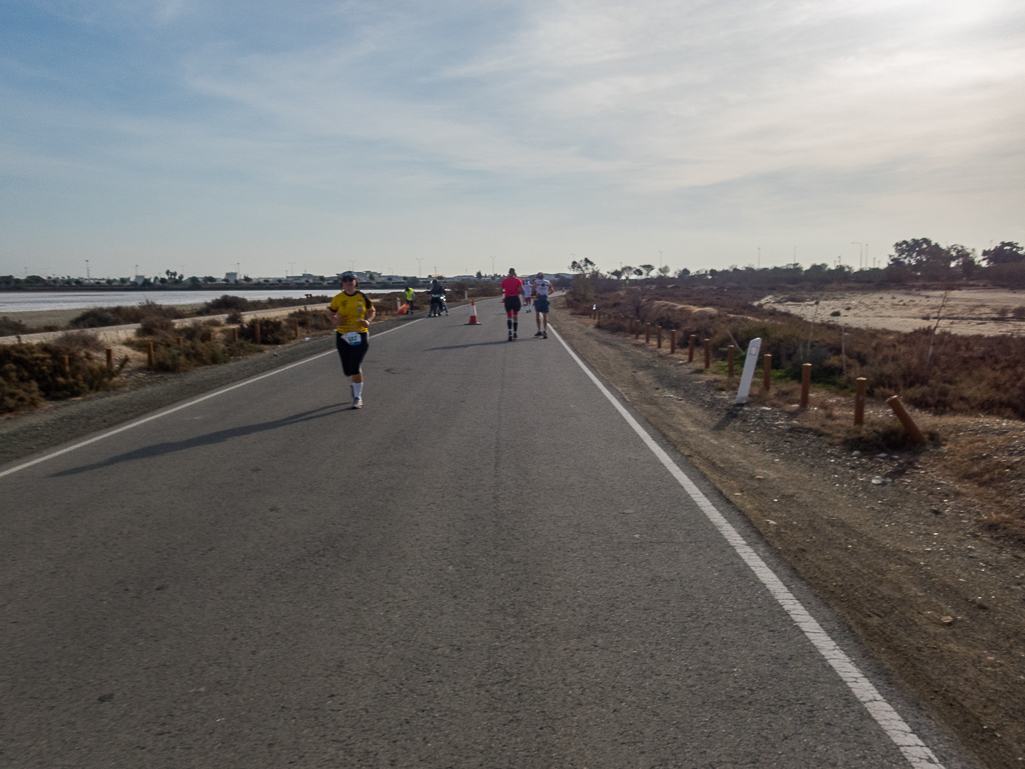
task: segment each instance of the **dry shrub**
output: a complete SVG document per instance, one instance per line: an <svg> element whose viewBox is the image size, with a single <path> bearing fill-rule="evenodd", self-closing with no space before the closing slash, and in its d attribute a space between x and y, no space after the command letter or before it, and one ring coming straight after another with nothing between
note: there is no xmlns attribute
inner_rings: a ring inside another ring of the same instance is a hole
<svg viewBox="0 0 1025 769"><path fill-rule="evenodd" d="M291 341L292 337L290 331L285 329L285 324L279 319L252 319L239 329L239 335L242 340L256 343L256 324L260 324L260 345L280 345Z"/></svg>
<svg viewBox="0 0 1025 769"><path fill-rule="evenodd" d="M10 336L28 333L29 327L21 321L12 319L6 316L0 317L0 336Z"/></svg>
<svg viewBox="0 0 1025 769"><path fill-rule="evenodd" d="M772 369L784 372L787 377L799 381L803 363L811 363L813 383L852 391L855 378L866 377L872 398L899 394L905 404L939 413L964 412L1025 419L1025 338L952 335L926 328L907 333L869 329L847 329L841 346L841 329L831 324L809 322L792 315L751 304L734 295L662 290L645 294L633 289L612 291L602 295L597 302L604 314L618 313L631 317L639 297L645 296L643 313L660 320L664 328L678 330L682 347L691 333L697 337L699 347L706 337L717 352L733 342L741 353L755 336L762 339L761 351L772 355ZM667 305L697 307L702 304L720 309L716 316L667 310ZM626 330L610 322L608 329Z"/></svg>
<svg viewBox="0 0 1025 769"><path fill-rule="evenodd" d="M45 399L63 399L80 396L92 391L111 388L115 374L107 370L105 361L87 349L75 349L48 343L33 345L28 344L0 346L0 414L36 407ZM69 357L69 371L64 373L63 356Z"/></svg>
<svg viewBox="0 0 1025 769"><path fill-rule="evenodd" d="M57 337L49 343L63 354L68 355L87 352L98 353L106 349L104 343L94 334L83 331L68 331Z"/></svg>
<svg viewBox="0 0 1025 769"><path fill-rule="evenodd" d="M326 316L324 312L308 312L300 310L287 315L288 326L293 327L295 318L299 320L301 333L305 331L307 327L307 321L310 322L310 332L333 330L334 326Z"/></svg>
<svg viewBox="0 0 1025 769"><path fill-rule="evenodd" d="M145 318L140 322L140 326L136 333L140 337L151 337L161 335L170 335L174 333L175 329L174 321L169 318L158 316L150 316Z"/></svg>
<svg viewBox="0 0 1025 769"><path fill-rule="evenodd" d="M171 320L183 317L183 313L175 307L157 304L148 300L137 306L124 306L91 308L74 318L68 325L72 328L77 329L92 328L141 323L157 323L161 319Z"/></svg>
<svg viewBox="0 0 1025 769"><path fill-rule="evenodd" d="M237 312L260 309L300 306L311 304L322 304L330 301L331 297L324 295L313 296L309 298L269 298L265 300L254 300L236 296L223 295L218 298L205 303L200 307L200 314L215 314Z"/></svg>

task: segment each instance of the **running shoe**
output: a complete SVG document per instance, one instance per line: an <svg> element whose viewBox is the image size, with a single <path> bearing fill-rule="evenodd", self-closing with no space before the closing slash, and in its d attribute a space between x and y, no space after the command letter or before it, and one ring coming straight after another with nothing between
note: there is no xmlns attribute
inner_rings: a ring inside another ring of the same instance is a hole
<svg viewBox="0 0 1025 769"><path fill-rule="evenodd" d="M354 409L363 409L363 399L360 397L354 397L352 407Z"/></svg>
<svg viewBox="0 0 1025 769"><path fill-rule="evenodd" d="M513 335L510 333L508 337L508 341L513 341Z"/></svg>
<svg viewBox="0 0 1025 769"><path fill-rule="evenodd" d="M544 333L543 331L543 338L546 339L548 338L548 335L546 330Z"/></svg>
<svg viewBox="0 0 1025 769"><path fill-rule="evenodd" d="M539 330L534 336L536 337L541 336L543 332Z"/></svg>

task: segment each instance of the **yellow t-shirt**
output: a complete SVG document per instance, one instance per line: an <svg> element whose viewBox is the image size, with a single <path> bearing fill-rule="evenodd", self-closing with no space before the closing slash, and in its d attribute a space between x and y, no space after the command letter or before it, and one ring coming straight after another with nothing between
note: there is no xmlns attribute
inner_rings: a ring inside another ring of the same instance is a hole
<svg viewBox="0 0 1025 769"><path fill-rule="evenodd" d="M365 319L373 305L370 299L360 291L350 296L343 291L333 298L330 305L331 310L339 315L342 321L336 328L339 333L362 332L368 331L357 322Z"/></svg>

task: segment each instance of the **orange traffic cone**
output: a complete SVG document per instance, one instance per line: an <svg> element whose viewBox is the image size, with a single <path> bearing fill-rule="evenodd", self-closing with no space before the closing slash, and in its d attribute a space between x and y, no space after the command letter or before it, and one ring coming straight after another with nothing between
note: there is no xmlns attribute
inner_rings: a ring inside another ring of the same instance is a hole
<svg viewBox="0 0 1025 769"><path fill-rule="evenodd" d="M471 300L471 314L467 325L483 325L478 322L476 309L474 300Z"/></svg>

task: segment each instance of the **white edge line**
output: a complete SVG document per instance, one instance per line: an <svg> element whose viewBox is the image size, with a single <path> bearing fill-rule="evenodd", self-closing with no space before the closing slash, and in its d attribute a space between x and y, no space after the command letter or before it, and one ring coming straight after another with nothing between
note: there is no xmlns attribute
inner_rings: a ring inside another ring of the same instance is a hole
<svg viewBox="0 0 1025 769"><path fill-rule="evenodd" d="M549 328L574 360L655 455L758 578L849 688L915 769L943 769L937 758L834 641L711 502L627 410L590 370L550 324Z"/></svg>
<svg viewBox="0 0 1025 769"><path fill-rule="evenodd" d="M328 355L336 354L336 350L330 350L250 378L207 394L185 403L143 418L64 448L0 472L0 479L7 476L112 436L216 397ZM423 320L420 318L376 334L375 339Z"/></svg>

